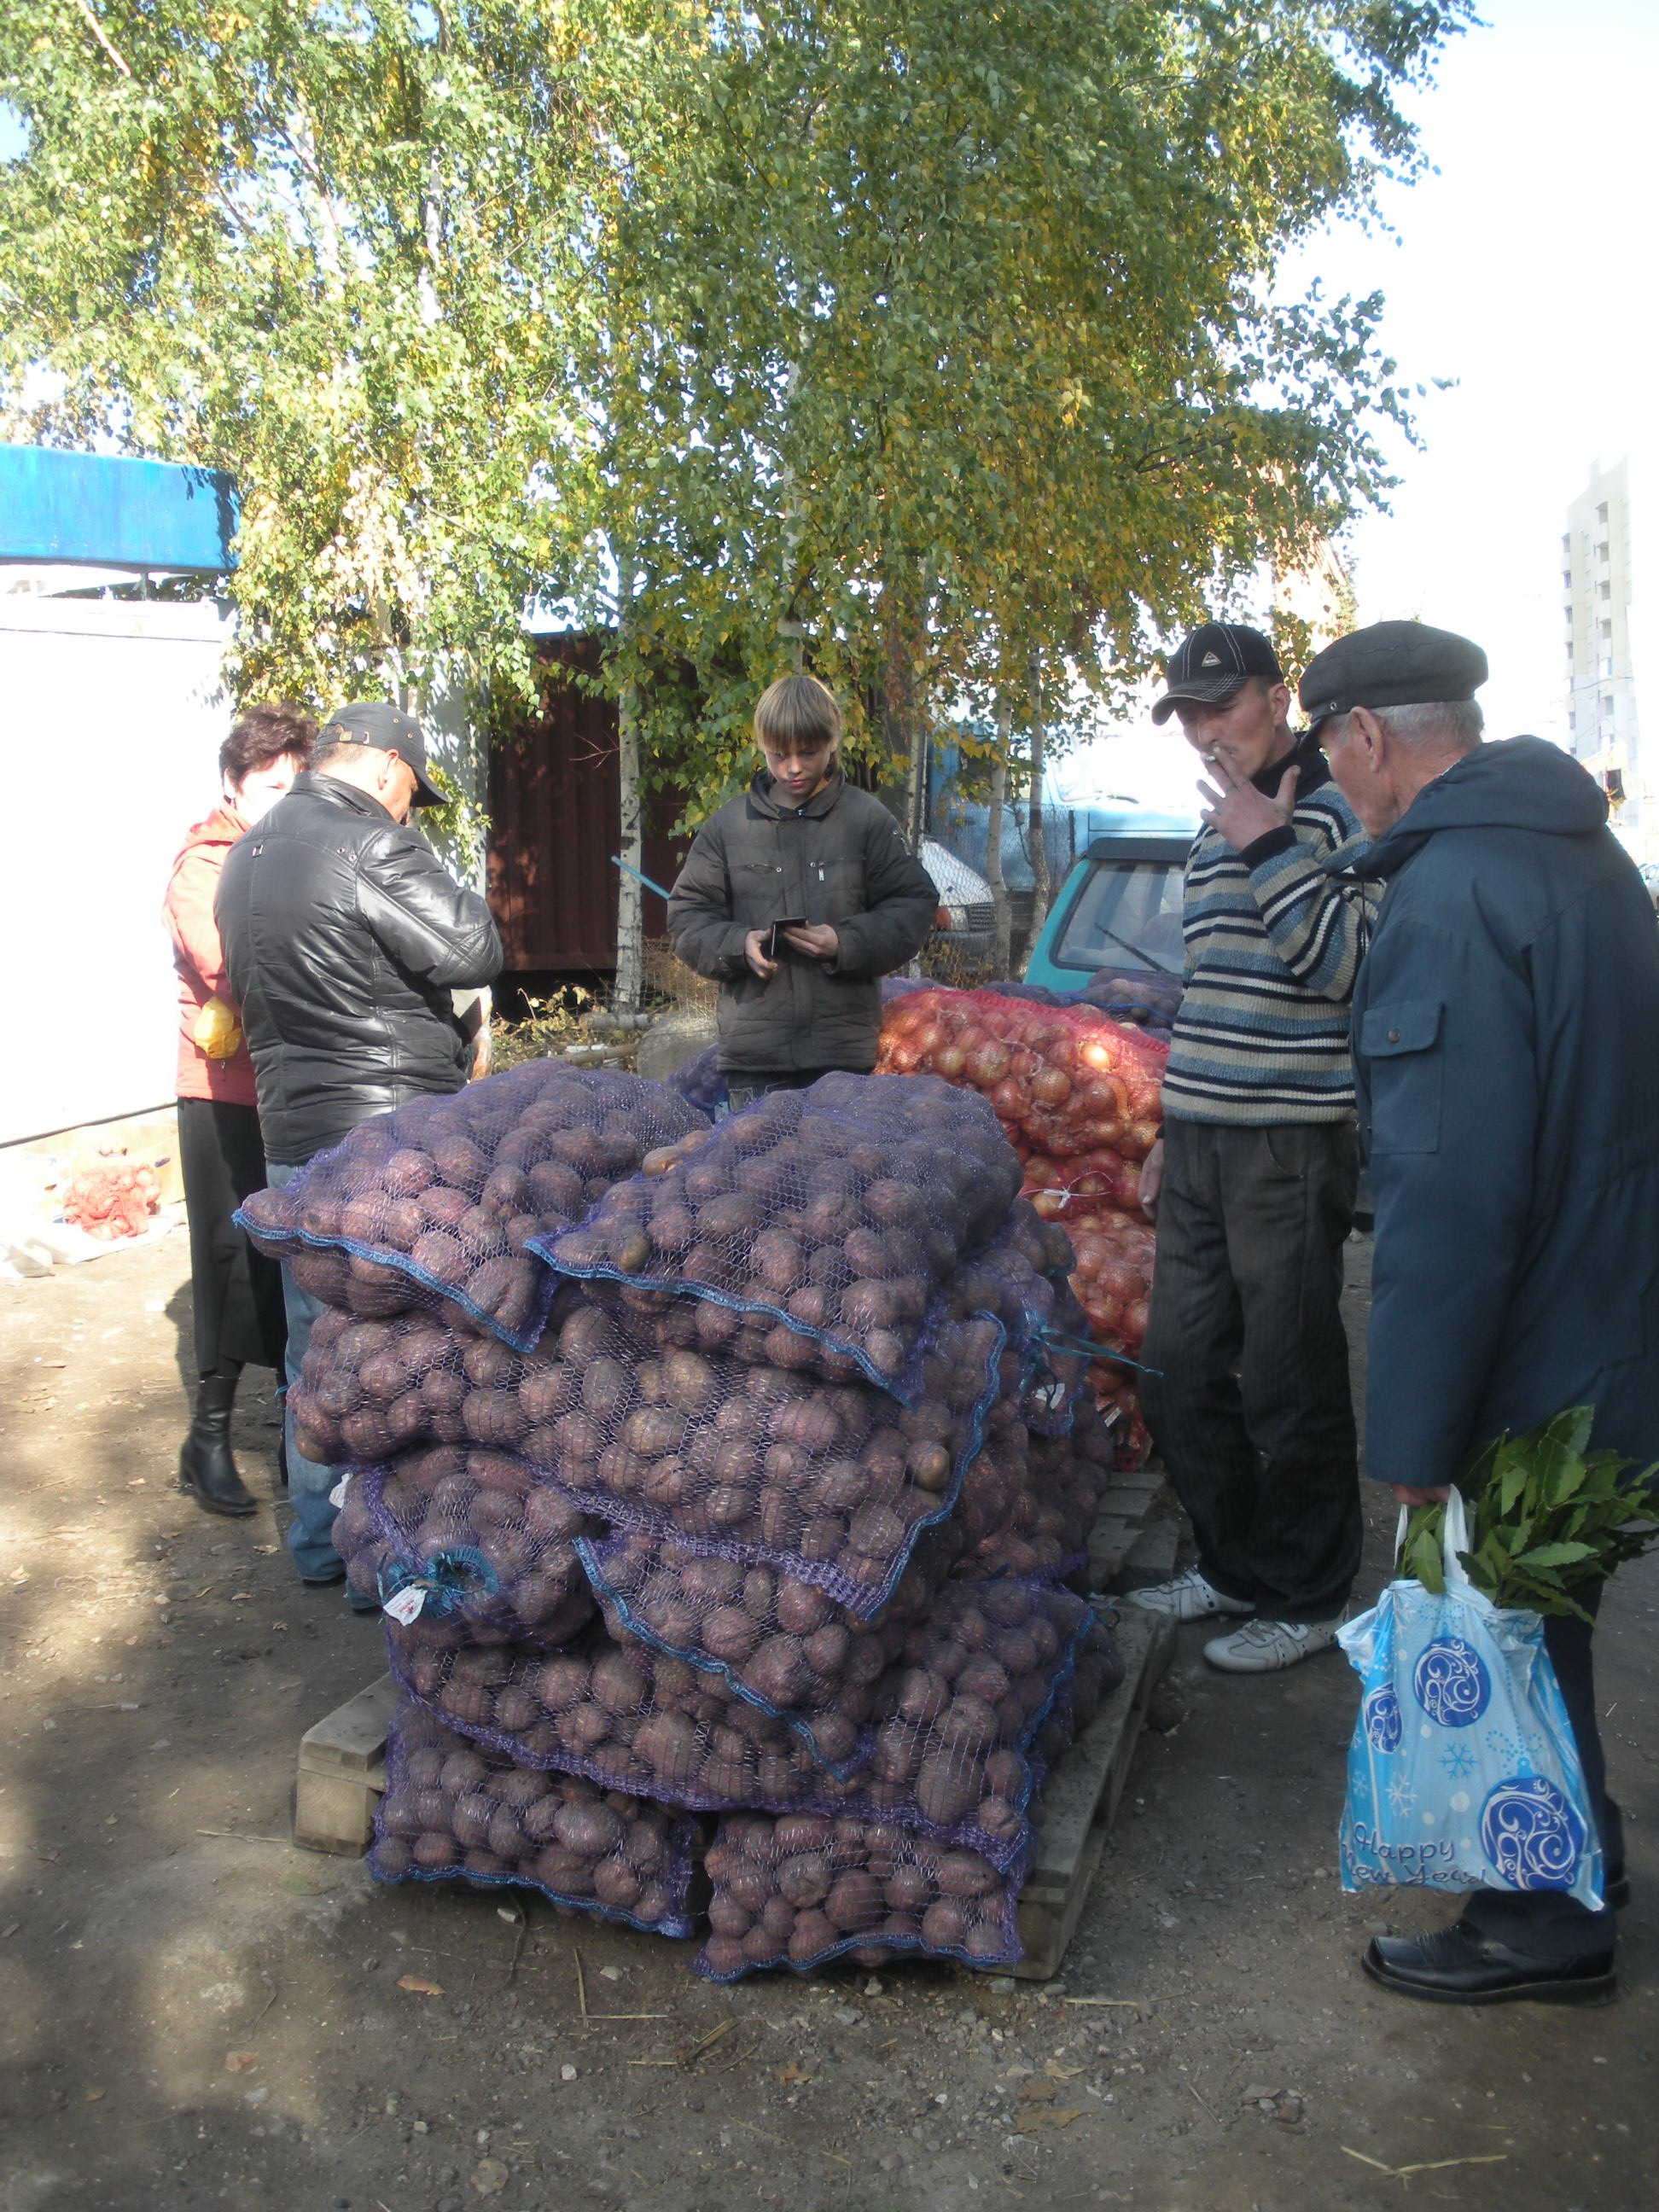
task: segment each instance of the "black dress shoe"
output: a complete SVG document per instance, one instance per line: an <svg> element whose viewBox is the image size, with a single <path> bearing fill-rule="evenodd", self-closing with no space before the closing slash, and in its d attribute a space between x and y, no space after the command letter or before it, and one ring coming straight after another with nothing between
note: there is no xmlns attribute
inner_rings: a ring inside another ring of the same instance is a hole
<svg viewBox="0 0 1659 2212"><path fill-rule="evenodd" d="M1363 1969L1372 1980L1400 1994L1436 2002L1472 2005L1522 2000L1559 2004L1597 2004L1611 2001L1617 1990L1612 1949L1561 1964L1527 1958L1461 1920L1449 1929L1419 1938L1378 1937L1370 1943L1362 1959Z"/></svg>

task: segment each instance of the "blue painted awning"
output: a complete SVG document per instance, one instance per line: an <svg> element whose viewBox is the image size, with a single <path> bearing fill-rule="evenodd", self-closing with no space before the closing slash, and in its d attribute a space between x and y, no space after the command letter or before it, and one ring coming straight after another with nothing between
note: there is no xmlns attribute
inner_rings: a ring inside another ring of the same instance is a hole
<svg viewBox="0 0 1659 2212"><path fill-rule="evenodd" d="M228 473L191 465L40 447L0 445L0 562L70 562L144 570L207 573L228 572L237 565L232 543L239 520L236 487Z"/></svg>

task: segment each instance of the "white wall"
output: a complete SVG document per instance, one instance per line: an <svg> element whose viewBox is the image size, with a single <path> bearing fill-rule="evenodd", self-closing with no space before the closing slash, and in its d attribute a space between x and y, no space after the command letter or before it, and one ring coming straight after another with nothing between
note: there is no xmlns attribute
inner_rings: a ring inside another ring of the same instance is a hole
<svg viewBox="0 0 1659 2212"><path fill-rule="evenodd" d="M176 1001L169 943L159 914L172 863L187 827L211 810L218 793L216 756L230 716L220 675L229 623L217 606L19 598L0 599L0 821L4 826L5 866L0 871L0 926L6 951L8 1036L0 1060L0 1144L165 1105L174 1097Z"/></svg>

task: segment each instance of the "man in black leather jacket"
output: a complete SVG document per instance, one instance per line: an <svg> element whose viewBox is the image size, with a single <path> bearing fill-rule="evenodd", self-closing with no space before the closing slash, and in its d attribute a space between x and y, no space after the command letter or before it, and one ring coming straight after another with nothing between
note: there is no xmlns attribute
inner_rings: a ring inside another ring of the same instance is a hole
<svg viewBox="0 0 1659 2212"><path fill-rule="evenodd" d="M416 1096L453 1093L465 1084L471 1051L453 1009L452 994L488 986L502 965L501 943L483 898L456 884L408 820L414 806L437 802L419 726L387 702L344 706L322 729L309 770L226 858L216 909L230 981L253 1060L270 1182L281 1188L317 1153L335 1146L361 1123ZM286 1443L293 1520L288 1539L302 1580L318 1585L339 1582L344 1570L331 1540L337 1470L298 1454L290 1421ZM297 1375L319 1307L283 1268L289 1383Z"/></svg>

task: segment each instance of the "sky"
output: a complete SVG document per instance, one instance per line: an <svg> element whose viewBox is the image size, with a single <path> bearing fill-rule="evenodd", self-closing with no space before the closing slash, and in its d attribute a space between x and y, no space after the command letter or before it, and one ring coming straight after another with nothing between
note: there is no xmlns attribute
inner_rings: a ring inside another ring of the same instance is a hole
<svg viewBox="0 0 1659 2212"><path fill-rule="evenodd" d="M1410 104L1435 173L1383 199L1397 239L1333 233L1305 257L1335 289L1385 291L1384 337L1407 380L1455 380L1416 405L1422 451L1396 450L1392 514L1363 519L1349 542L1361 621L1413 616L1474 637L1486 649L1492 673L1481 696L1492 736L1529 731L1565 740L1566 684L1560 545L1568 501L1585 487L1592 464L1630 458L1633 565L1638 591L1659 548L1658 328L1659 134L1653 111L1659 76L1659 6L1652 0L1485 0L1487 25L1454 41L1432 88ZM1654 686L1649 715L1659 715L1659 671L1637 669Z"/></svg>
<svg viewBox="0 0 1659 2212"><path fill-rule="evenodd" d="M1633 563L1639 596L1650 557L1659 562L1659 123L1652 113L1659 73L1659 0L1485 0L1486 24L1453 41L1431 86L1408 102L1432 170L1411 188L1386 188L1382 208L1394 235L1340 226L1311 241L1285 278L1318 275L1331 293L1385 292L1383 336L1406 382L1452 381L1416 403L1421 450L1395 447L1390 513L1363 517L1346 542L1362 622L1409 616L1466 633L1486 648L1492 673L1482 696L1492 735L1529 731L1565 740L1565 665L1559 555L1565 509L1596 461L1631 460ZM1650 686L1649 720L1659 726L1659 668L1644 667L1638 624L1636 681ZM4 113L0 111L0 156L15 150ZM1659 659L1659 613L1651 628Z"/></svg>
<svg viewBox="0 0 1659 2212"><path fill-rule="evenodd" d="M1392 443L1389 511L1363 515L1344 540L1361 623L1406 617L1461 632L1486 648L1492 672L1480 695L1491 737L1531 732L1566 743L1566 660L1560 552L1566 509L1596 463L1631 462L1634 672L1650 726L1659 731L1659 0L1484 0L1485 25L1452 41L1431 86L1405 102L1431 167L1411 187L1385 187L1380 199L1387 231L1337 225L1315 239L1282 275L1288 293L1317 275L1330 295L1384 292L1383 342L1409 385L1449 383L1413 403L1420 447ZM1193 805L1194 763L1178 737L1123 726L1058 766L1057 781L1081 800L1098 787L1170 810Z"/></svg>

